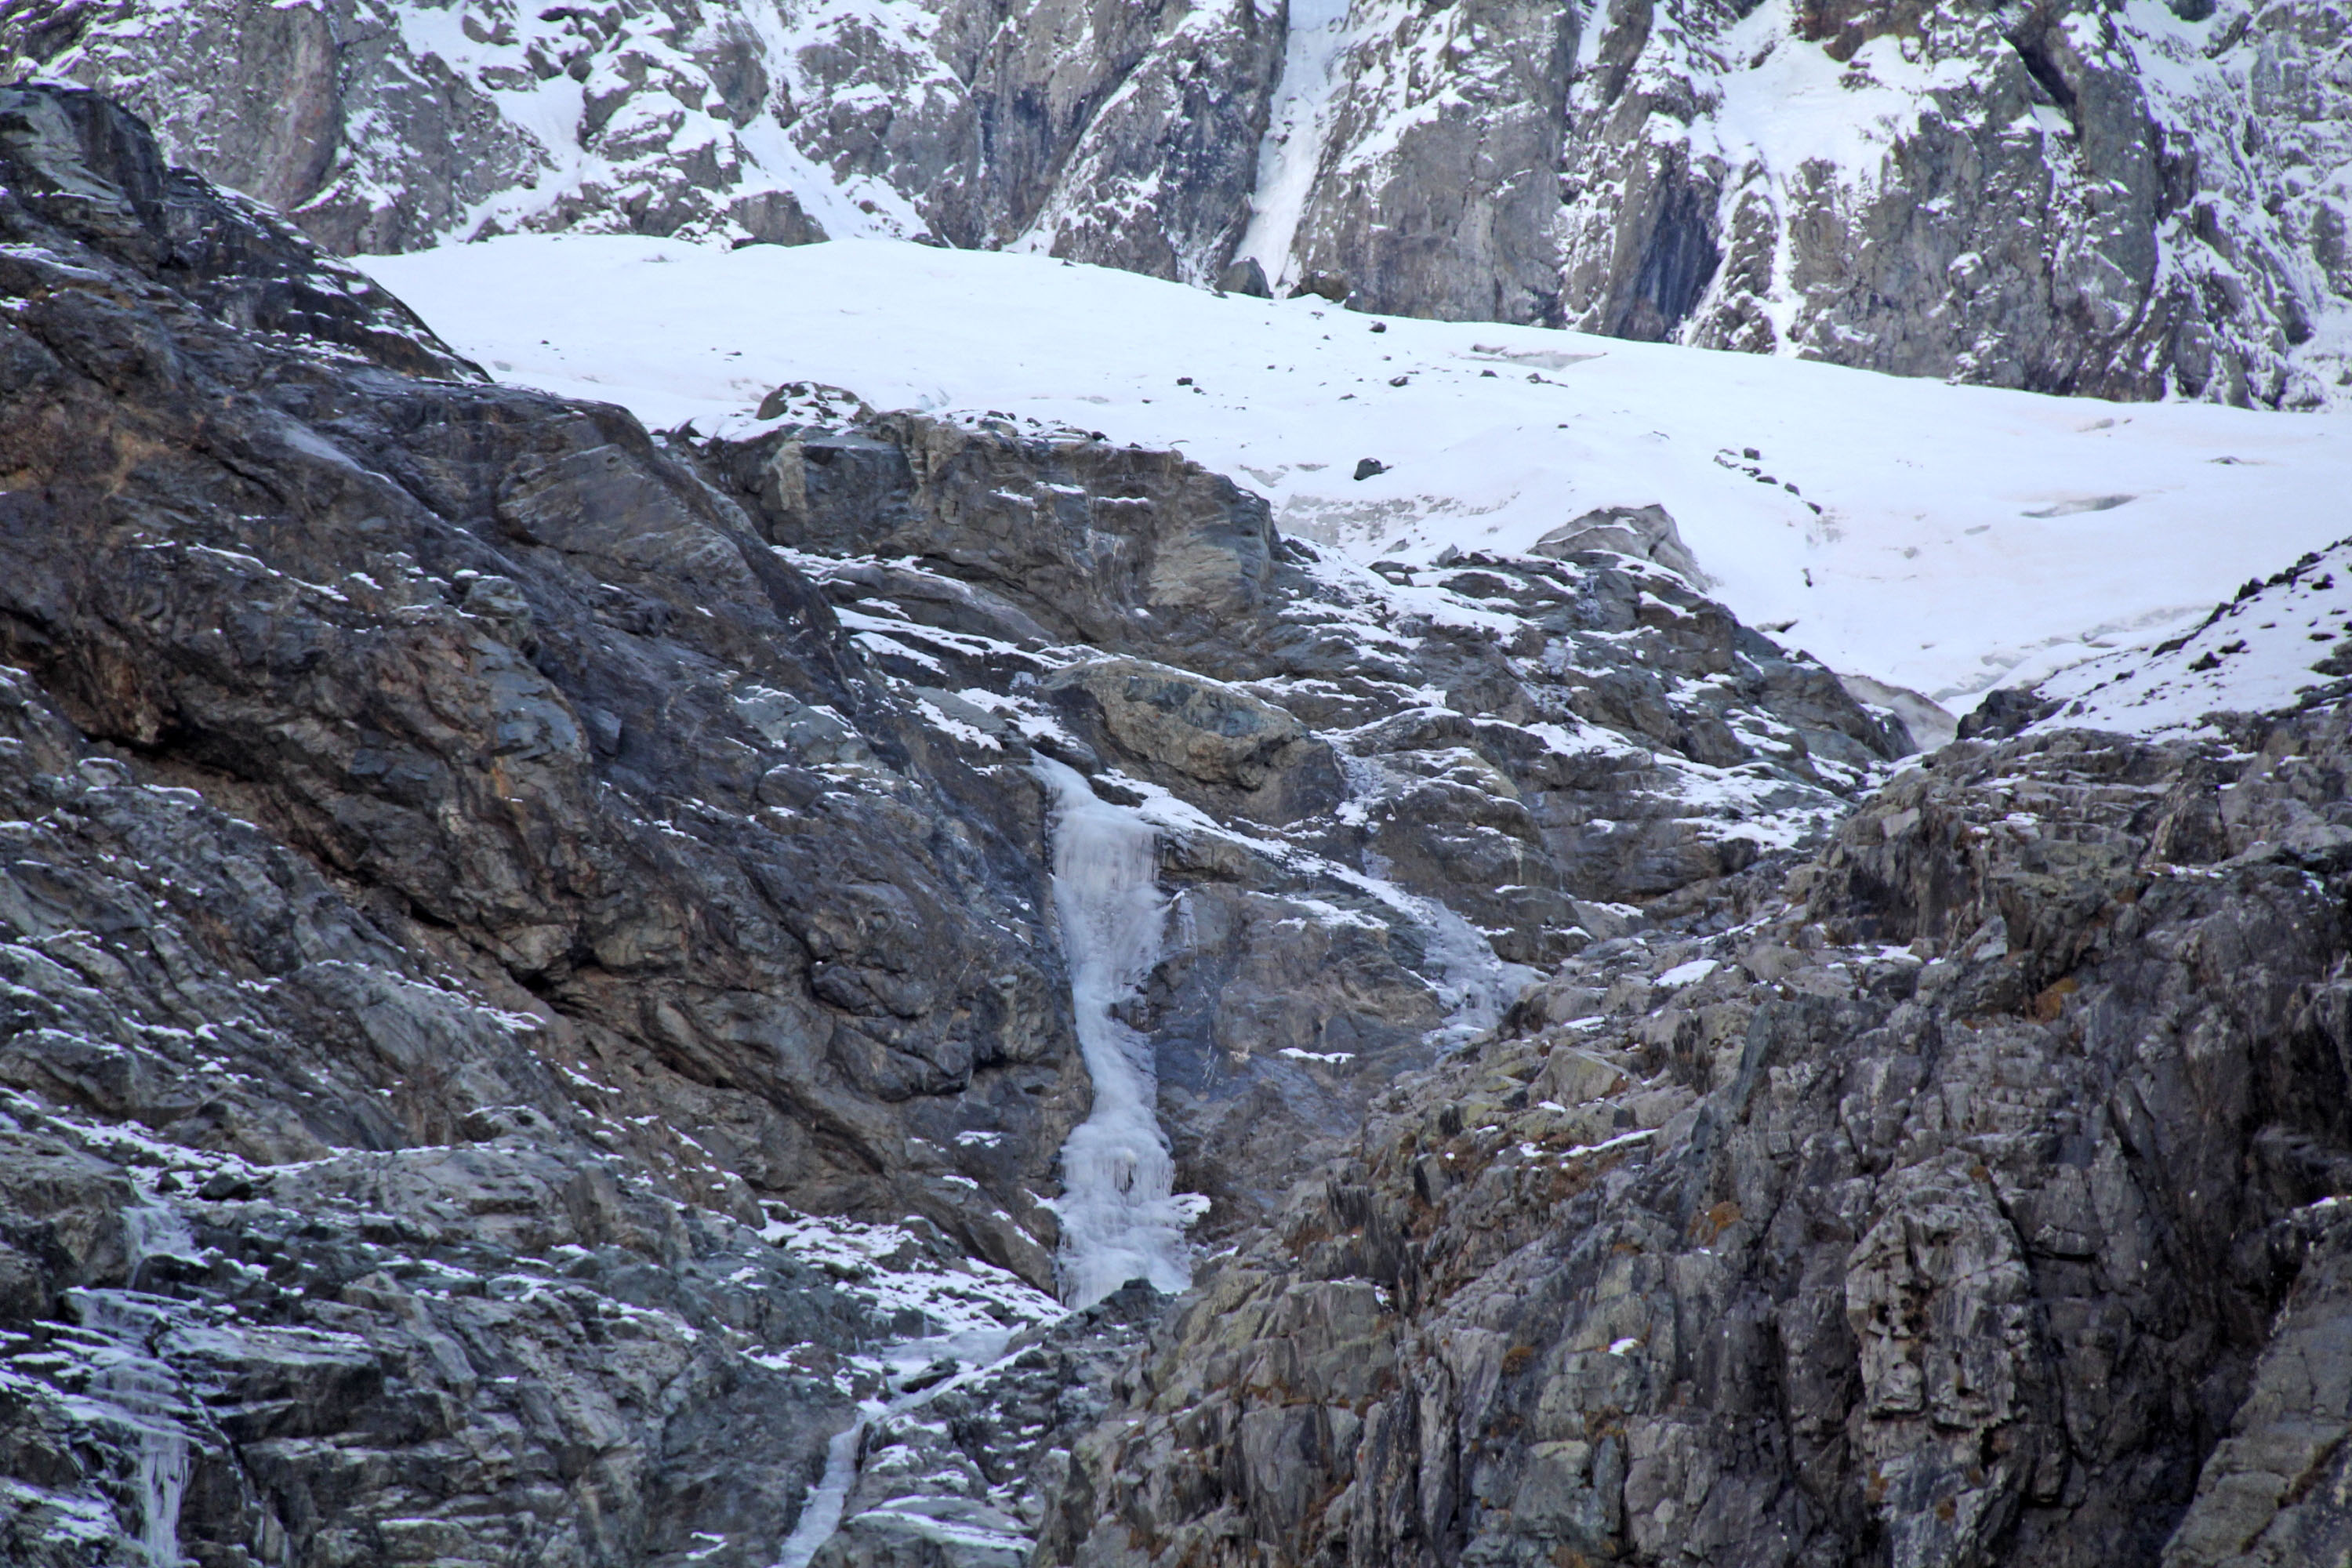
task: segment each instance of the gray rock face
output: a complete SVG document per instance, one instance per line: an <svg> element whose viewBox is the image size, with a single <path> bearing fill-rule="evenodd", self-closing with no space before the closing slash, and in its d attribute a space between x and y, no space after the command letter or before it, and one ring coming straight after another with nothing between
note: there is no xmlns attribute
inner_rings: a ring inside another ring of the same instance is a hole
<svg viewBox="0 0 2352 1568"><path fill-rule="evenodd" d="M1023 1568L1047 1504L1068 1472L1070 1446L1100 1419L1122 1388L1121 1377L1168 1301L1137 1280L1105 1300L1045 1329L1019 1335L989 1368L903 1395L862 1434L860 1464L837 1531L811 1560L816 1568Z"/></svg>
<svg viewBox="0 0 2352 1568"><path fill-rule="evenodd" d="M1315 275L1357 309L1459 320L1556 322L1560 316L1556 189L1577 40L1577 11L1554 0L1477 0L1440 8L1378 4L1349 7L1349 38L1336 68L1341 83L1323 114L1311 195L1286 254L1269 257L1292 281Z"/></svg>
<svg viewBox="0 0 2352 1568"><path fill-rule="evenodd" d="M1206 285L1225 264L1242 231L1283 41L1282 12L1241 0L1205 8L1080 0L1006 9L980 0L848 12L786 0L631 0L597 11L420 0L342 0L282 9L259 0L207 0L188 8L110 0L104 5L0 9L0 78L30 68L107 89L151 119L173 156L292 216L319 241L341 253L413 249L449 235L574 228L791 245L851 233L924 234L961 247L1006 245L1034 233L1056 252Z"/></svg>
<svg viewBox="0 0 2352 1568"><path fill-rule="evenodd" d="M1591 162L1570 172L1568 321L1591 329L1721 347L1788 351L1891 372L2126 398L2177 395L2267 404L2323 401L2340 363L2297 357L2317 314L2341 311L2344 293L2329 278L2332 198L2295 194L2294 163L2343 162L2343 108L2268 88L2281 56L2336 58L2346 45L2339 16L2315 27L2291 7L2182 19L2059 7L2024 15L1832 5L1801 9L1792 31L1778 37L1703 15L1675 15L1675 32L1654 32L1646 8L1612 18L1600 57L1626 65L1586 79L1580 118ZM1888 129L1862 132L1863 147L1743 145L1719 128L1787 93L1833 94L1890 114ZM2298 148L2278 164L2246 150L2275 140Z"/></svg>
<svg viewBox="0 0 2352 1568"><path fill-rule="evenodd" d="M987 162L959 173L990 218L947 231L958 245L997 244L1029 237L1053 254L1209 287L1221 276L1243 234L1284 45L1283 5L1235 0L1197 5L1097 0L1083 28L1058 15L1076 5L1039 5L1004 23L1002 35L1019 39L982 89L992 100L977 106ZM1073 70L1072 35L1092 40L1112 36L1134 40L1107 57L1066 126L1047 120L1033 155L1039 175L1031 188L1003 189L998 151L1011 121L1028 119L1041 82L1050 105Z"/></svg>
<svg viewBox="0 0 2352 1568"><path fill-rule="evenodd" d="M1531 552L1560 559L1571 558L1580 550L1607 550L1655 562L1698 586L1707 586L1707 579L1680 535L1673 517L1661 506L1653 504L1636 508L1602 509L1588 512L1547 533L1531 547Z"/></svg>
<svg viewBox="0 0 2352 1568"><path fill-rule="evenodd" d="M274 221L161 165L135 121L88 93L1 93L0 448L7 676L0 771L11 847L0 898L11 1011L0 1056L3 1555L37 1563L201 1562L770 1562L858 1386L840 1358L921 1325L762 1236L781 1203L929 1227L940 1269L1014 1288L973 1255L1050 1278L1052 1154L1086 1099L1068 1060L1066 993L1039 909L1035 798L935 780L927 742L863 667L820 598L623 415L499 392Z"/></svg>
<svg viewBox="0 0 2352 1568"><path fill-rule="evenodd" d="M363 898L398 942L443 944L501 1006L562 1014L572 1051L634 1042L654 1083L686 1095L714 1126L703 1155L652 1129L684 1163L754 1171L758 1187L894 1218L910 1206L957 1230L964 1200L885 1189L845 1203L879 1160L898 1168L906 1138L966 1130L905 1123L971 1095L1024 1119L1055 1102L1066 1027L1054 973L1036 960L1034 819L950 805L954 787L992 798L975 777L936 791L904 710L877 696L819 599L622 415L516 396L466 379L398 379L320 355L278 363L173 295L124 306L58 270L83 255L119 269L143 262L236 273L279 258L261 243L181 246L173 224L211 234L258 222L181 177L133 240L81 237L99 197L54 189L29 162L12 166L13 292L39 302L12 321L11 461L8 647L84 731L203 789L221 788ZM88 96L16 93L0 127L80 122L92 170L132 139L123 117ZM384 311L356 301L314 333L298 314L284 324L332 350L367 340ZM1043 1255L1017 1224L986 1219L1000 1260L1034 1268ZM971 941L971 993L929 979L928 955ZM1045 1166L989 1176L1011 1205ZM936 837L878 830L906 810L936 824ZM218 402L203 444L182 424L201 399ZM404 338L376 363L417 363L431 346ZM864 758L847 761L838 742L853 728L867 738ZM773 707L817 716L777 725Z"/></svg>
<svg viewBox="0 0 2352 1568"><path fill-rule="evenodd" d="M1367 572L1276 535L1263 500L1173 455L1115 447L1082 434L892 415L690 448L856 628L866 656L980 763L1011 766L1036 749L1081 768L1104 797L1146 806L1161 831L1161 882L1176 894L1166 952L1135 1017L1150 1033L1181 1187L1212 1198L1203 1243L1247 1232L1396 1073L1429 1062L1443 1027L1469 1033L1511 1000L1517 965L1549 963L1592 936L1577 905L1667 901L1826 827L1885 760L1911 749L1898 723L1859 709L1826 670L1748 630L1676 576L1638 556L1576 549L1562 559L1466 557L1445 568Z"/></svg>
<svg viewBox="0 0 2352 1568"><path fill-rule="evenodd" d="M87 91L31 87L0 96L0 1542L27 1562L771 1563L861 1399L904 1396L881 1347L1002 1336L1050 1310L1057 1152L1088 1103L1051 899L1039 752L1067 758L1161 826L1161 880L1177 900L1160 964L1125 1010L1151 1037L1185 1184L1214 1202L1202 1241L1243 1237L1387 1083L1498 1014L1517 971L1827 826L1904 739L1813 664L1755 636L1649 561L1608 553L1454 563L1411 589L1278 538L1260 500L1182 460L1058 433L875 415L823 389L786 389L777 406L823 416L747 446L651 437L621 412L499 389L266 211L166 168L134 119ZM1032 1336L984 1376L956 1362L933 1401L874 1428L866 1470L835 1556L928 1551L975 1519L1025 1541L1150 1302Z"/></svg>
<svg viewBox="0 0 2352 1568"><path fill-rule="evenodd" d="M2078 733L1954 747L1894 780L1794 874L1728 889L1737 933L1641 931L1588 948L1528 994L1496 1037L1380 1101L1360 1151L1301 1193L1265 1239L1217 1270L1157 1333L1128 1397L1080 1446L1042 1558L1077 1563L2204 1563L2336 1560L2346 1540L2341 1253L2352 1174L2345 1001L2347 723L2336 710L2240 723L2228 741L2158 745Z"/></svg>
<svg viewBox="0 0 2352 1568"><path fill-rule="evenodd" d="M1253 262L1276 292L1311 292L1377 311L1557 325L2053 392L2305 406L2340 397L2352 301L2352 107L2345 14L2323 0L2228 0L2120 9L2071 1L2020 12L1830 3L1755 11L1685 0L1286 3L945 0L850 9L789 0L621 0L593 13L499 0L337 0L288 7L256 0L0 2L0 74L55 73L116 93L153 121L174 156L280 210L337 251L406 249L448 236L570 228L789 244L877 232L976 247L1016 245L1194 283L1247 289Z"/></svg>

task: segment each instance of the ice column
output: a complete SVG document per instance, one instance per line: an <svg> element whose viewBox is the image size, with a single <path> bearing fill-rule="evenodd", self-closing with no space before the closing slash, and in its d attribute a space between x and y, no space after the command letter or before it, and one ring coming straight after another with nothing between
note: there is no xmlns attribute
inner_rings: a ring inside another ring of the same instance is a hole
<svg viewBox="0 0 2352 1568"><path fill-rule="evenodd" d="M87 1392L102 1405L112 1405L116 1421L137 1435L132 1482L138 1508L139 1542L148 1568L182 1568L177 1527L192 1464L191 1443L176 1417L183 1394L172 1372L145 1353L150 1325L144 1314L127 1307L115 1292L76 1291L71 1298L84 1327L116 1341L116 1347L88 1382ZM141 1223L145 1215L136 1208L130 1210L134 1266L146 1233Z"/></svg>
<svg viewBox="0 0 2352 1568"><path fill-rule="evenodd" d="M1157 888L1156 834L1132 813L1100 801L1081 774L1063 763L1040 757L1035 767L1056 801L1052 825L1054 900L1071 980L1077 1036L1093 1089L1093 1110L1067 1140L1062 1153L1064 1194L1054 1205L1064 1230L1059 1266L1062 1299L1072 1307L1090 1306L1134 1278L1143 1278L1163 1291L1180 1291L1191 1282L1184 1230L1191 1211L1172 1196L1173 1163L1156 1116L1156 1079L1148 1040L1114 1016L1113 1006L1134 993L1157 962L1168 905Z"/></svg>
<svg viewBox="0 0 2352 1568"><path fill-rule="evenodd" d="M774 1568L805 1568L817 1552L838 1530L849 1489L857 1478L860 1448L867 1424L862 1417L830 1439L824 1473L805 1500L794 1530L783 1543Z"/></svg>
<svg viewBox="0 0 2352 1568"><path fill-rule="evenodd" d="M180 1512L191 1468L188 1440L176 1426L161 1423L140 1426L141 1442L136 1481L141 1508L141 1544L152 1568L179 1568L182 1562L177 1533Z"/></svg>
<svg viewBox="0 0 2352 1568"><path fill-rule="evenodd" d="M1348 39L1349 0L1290 0L1284 66L1260 153L1256 186L1252 197L1253 216L1234 257L1257 258L1269 284L1278 289L1296 280L1294 249L1330 129L1330 115Z"/></svg>

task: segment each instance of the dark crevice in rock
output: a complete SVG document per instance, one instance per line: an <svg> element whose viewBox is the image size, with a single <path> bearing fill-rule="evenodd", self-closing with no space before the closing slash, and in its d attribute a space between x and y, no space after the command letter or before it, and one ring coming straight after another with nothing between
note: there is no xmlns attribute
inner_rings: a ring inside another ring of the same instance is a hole
<svg viewBox="0 0 2352 1568"><path fill-rule="evenodd" d="M2064 77L2051 48L2048 35L2052 24L2045 20L2041 26L2008 34L2007 39L2031 74L2054 104L2074 120L2078 135L2080 132L2076 91Z"/></svg>
<svg viewBox="0 0 2352 1568"><path fill-rule="evenodd" d="M1675 332L1702 299L1721 260L1712 231L1712 212L1696 189L1681 184L1668 193L1656 213L1633 278L1631 297L1612 329L1612 335L1643 341L1664 341Z"/></svg>

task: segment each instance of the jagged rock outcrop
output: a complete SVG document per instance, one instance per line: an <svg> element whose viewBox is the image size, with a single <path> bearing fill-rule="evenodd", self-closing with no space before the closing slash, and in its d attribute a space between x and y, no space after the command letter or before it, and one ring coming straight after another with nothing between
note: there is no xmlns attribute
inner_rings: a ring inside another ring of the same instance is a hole
<svg viewBox="0 0 2352 1568"><path fill-rule="evenodd" d="M171 150L209 175L284 212L341 253L411 249L450 235L569 227L790 244L879 230L964 247L1007 245L1036 231L1094 259L1205 285L1228 258L1243 227L1282 47L1282 12L1243 0L1207 6L1066 0L1009 11L989 0L871 11L799 4L632 0L597 8L352 0L286 7L234 0L159 8L139 0L0 6L0 76L13 61L113 91L155 122Z"/></svg>
<svg viewBox="0 0 2352 1568"><path fill-rule="evenodd" d="M1490 0L1435 7L1395 0L1108 4L1102 0L936 0L916 6L837 8L788 0L623 0L593 10L496 0L335 0L285 7L257 0L0 0L0 72L55 72L125 97L200 171L280 209L336 250L409 249L447 236L565 227L782 243L877 232L968 247L1016 245L1198 283L1267 281L1385 312L1552 324L2045 391L2301 406L2340 398L2352 297L2352 41L2340 6L2306 0L2202 0L2119 9L2079 0L2016 10L1825 4L1750 10L1685 0Z"/></svg>
<svg viewBox="0 0 2352 1568"><path fill-rule="evenodd" d="M1313 125L1300 127L1276 156L1314 157L1312 183L1295 234L1281 237L1287 252L1259 256L1290 281L1315 279L1320 291L1365 310L1454 319L1556 323L1560 318L1557 174L1562 158L1579 34L1579 9L1552 0L1475 0L1439 8L1398 5L1349 6L1339 83Z"/></svg>
<svg viewBox="0 0 2352 1568"><path fill-rule="evenodd" d="M2337 1561L2347 1547L2344 1378L2341 1267L2352 1174L2352 1042L2346 1007L2352 730L2339 706L2283 720L2240 719L2223 740L2158 743L2076 732L1951 747L1880 790L1819 857L1730 889L1719 922L1636 931L1583 951L1522 1002L1503 1032L1380 1102L1358 1153L1302 1191L1265 1240L1216 1269L1157 1334L1128 1398L1080 1447L1041 1557L1061 1563L2235 1563Z"/></svg>
<svg viewBox="0 0 2352 1568"><path fill-rule="evenodd" d="M914 1564L952 1564L954 1568L1021 1568L1067 1468L1070 1447L1106 1413L1149 1328L1164 1311L1167 1300L1139 1280L1053 1325L1017 1335L995 1363L945 1382L931 1381L944 1369L925 1368L910 1391L861 1434L859 1466L837 1531L812 1557L813 1568L914 1568Z"/></svg>
<svg viewBox="0 0 2352 1568"><path fill-rule="evenodd" d="M982 1104L1022 1123L1014 1148L1043 1141L1040 1163L988 1173L987 1250L1013 1267L1044 1255L1018 1224L992 1216L1045 1177L1064 1117L1066 1012L1035 910L1037 823L943 756L865 671L817 595L624 415L496 389L444 355L420 378L346 350L399 324L398 308L331 268L282 284L301 300L340 303L322 330L299 307L257 321L272 342L213 321L211 288L172 289L174 275L283 262L283 253L218 237L267 221L162 168L132 121L89 95L17 91L7 101L11 321L4 630L8 653L91 742L113 745L148 778L220 795L309 857L401 945L435 952L501 1007L560 1015L558 1056L630 1055L614 1116L693 1103L701 1148L656 1124L636 1135L698 1189L740 1172L766 1193L895 1218L910 1207L961 1230L961 1187L861 1189L916 1136L946 1147ZM422 1103L401 1117L415 1131L455 1124L460 1111ZM79 177L42 172L62 147L79 151ZM427 352L403 336L393 365Z"/></svg>
<svg viewBox="0 0 2352 1568"><path fill-rule="evenodd" d="M2129 11L2064 5L2012 12L1910 6L1797 6L1781 26L1698 7L1613 7L1577 98L1579 159L1568 168L1565 321L1592 330L1762 352L1779 349L1885 371L2122 398L2182 395L2269 405L2323 402L2344 368L2338 350L2298 353L2348 299L2341 241L2348 102L2339 83L2351 38L2339 11L2291 5ZM1826 111L1834 123L1776 133L1761 117Z"/></svg>

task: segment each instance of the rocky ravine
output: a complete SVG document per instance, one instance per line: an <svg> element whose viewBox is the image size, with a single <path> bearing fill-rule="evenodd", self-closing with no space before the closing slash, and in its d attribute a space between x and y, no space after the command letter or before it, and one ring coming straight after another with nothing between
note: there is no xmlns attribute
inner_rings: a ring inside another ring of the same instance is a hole
<svg viewBox="0 0 2352 1568"><path fill-rule="evenodd" d="M455 235L565 227L784 243L877 232L964 247L1025 247L1205 285L1314 291L1375 311L1551 324L2047 391L2301 406L2341 397L2352 319L2352 45L2342 7L2321 0L2189 0L1990 6L1631 0L1485 0L1435 6L1407 0L900 0L849 7L793 0L615 0L596 7L478 0L0 0L0 73L63 77L116 93L153 120L175 153L341 251L405 249Z"/></svg>
<svg viewBox="0 0 2352 1568"><path fill-rule="evenodd" d="M776 433L743 447L651 437L624 414L491 385L394 302L259 207L165 166L142 124L92 93L37 87L0 92L0 637L7 650L5 970L0 1111L0 1542L33 1563L771 1563L862 1400L901 1423L1032 1400L1039 1420L948 1426L980 1496L865 1508L893 1469L869 1465L843 1541L1024 1540L1147 1303L1052 1327L1061 1145L1089 1103L1048 874L1050 756L1155 832L1172 916L1131 1021L1151 1032L1180 1188L1206 1196L1202 1247L1245 1240L1299 1174L1352 1138L1369 1098L1495 1019L1526 977L1646 905L1696 910L1691 891L1821 832L1908 742L1813 663L1744 629L1680 578L1664 519L1573 519L1538 557L1367 573L1276 536L1262 501L1179 458L1058 432L876 416L828 388L780 389Z"/></svg>

